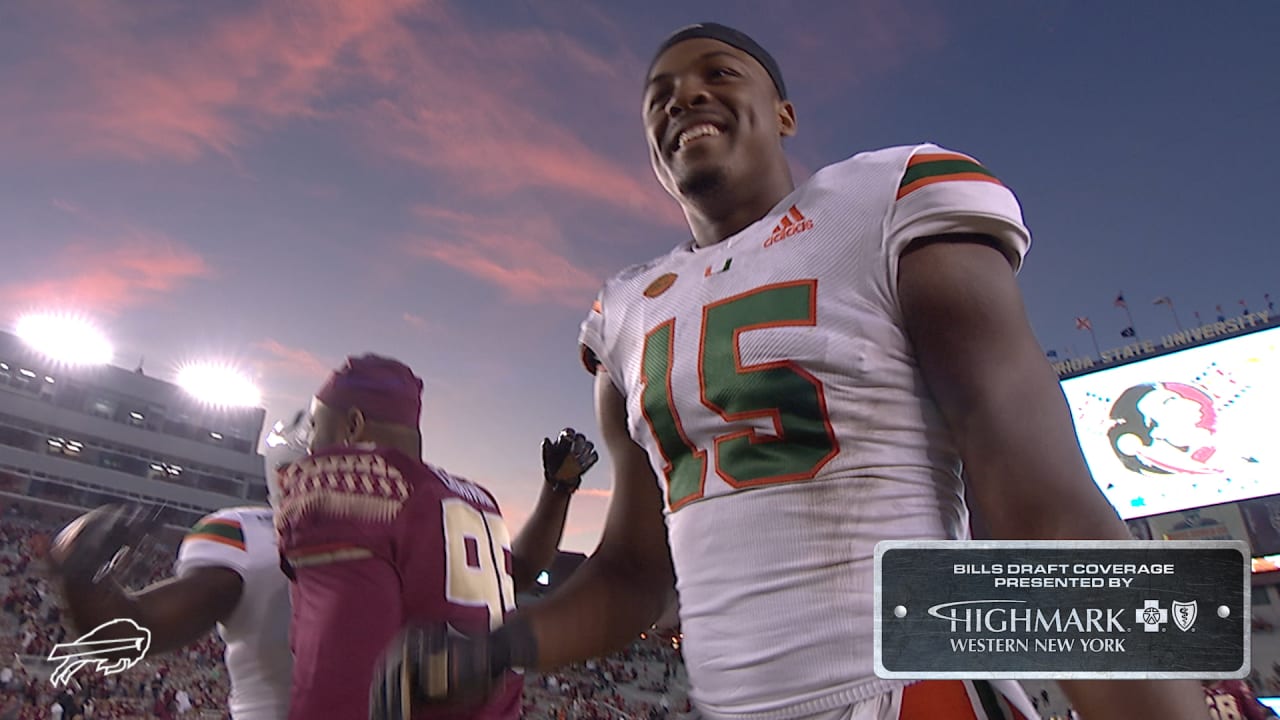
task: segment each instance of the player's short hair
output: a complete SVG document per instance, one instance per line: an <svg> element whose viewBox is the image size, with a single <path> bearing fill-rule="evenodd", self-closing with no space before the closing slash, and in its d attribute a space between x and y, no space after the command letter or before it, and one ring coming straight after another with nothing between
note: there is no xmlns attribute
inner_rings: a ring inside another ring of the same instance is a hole
<svg viewBox="0 0 1280 720"><path fill-rule="evenodd" d="M740 31L721 24L708 22L691 25L680 29L671 34L659 47L655 53L646 73L647 78L660 56L668 49L676 44L690 39L703 38L715 40L731 46L751 56L767 71L781 100L787 99L786 88L779 65L770 53L748 35Z"/></svg>

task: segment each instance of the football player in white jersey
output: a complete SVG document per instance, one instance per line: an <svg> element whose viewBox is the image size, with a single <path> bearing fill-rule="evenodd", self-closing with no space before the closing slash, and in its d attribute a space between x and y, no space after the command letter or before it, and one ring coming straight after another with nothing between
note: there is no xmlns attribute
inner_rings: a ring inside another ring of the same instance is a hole
<svg viewBox="0 0 1280 720"><path fill-rule="evenodd" d="M678 589L683 646L694 698L705 717L718 719L903 720L1036 716L1016 684L1002 684L1000 696L982 682L881 680L873 671L873 552L878 540L969 538L967 497L972 498L995 539L1129 539L1128 531L1089 476L1059 384L1029 327L1015 276L1031 241L1015 196L974 158L926 143L863 153L821 170L797 188L781 143L798 129L777 62L749 36L717 24L682 29L662 44L646 78L642 110L652 166L660 183L683 207L693 238L651 262L625 270L606 283L581 331L583 360L594 375L596 408L615 471L613 499L600 547L558 594L515 615L490 637L462 639L432 628L418 694L423 702L449 702L507 665L548 670L619 649L660 616L673 585ZM1201 693L1192 682L1062 682L1082 716L1095 720L1142 717L1203 718ZM488 663L488 673L457 672Z"/></svg>
<svg viewBox="0 0 1280 720"><path fill-rule="evenodd" d="M132 594L123 589L102 569L118 563L119 550L133 546L150 530L152 520L143 510L110 505L93 510L71 524L56 538L50 553L77 631L83 633L115 618L130 618L151 632L150 654L158 654L184 647L216 628L226 645L225 661L232 689L227 706L233 720L285 720L288 716L292 669L288 632L290 624L289 581L282 569L272 507L243 507L223 509L201 519L183 538L172 577ZM276 422L266 439L265 461L270 504L275 507L280 493L275 471L308 455L311 422L305 412L298 412L288 421Z"/></svg>
<svg viewBox="0 0 1280 720"><path fill-rule="evenodd" d="M151 632L150 654L158 654L184 647L216 628L226 645L225 661L232 689L227 706L234 720L285 720L288 714L292 667L288 638L290 615L288 579L282 570L272 508L268 507L239 507L220 510L201 519L183 538L172 577L132 594L124 590L105 569L118 563L121 549L136 546L155 521L143 510L110 504L91 511L66 527L54 541L50 554L77 631L83 633L115 618L130 618ZM279 493L275 470L304 457L308 452L309 418L301 411L288 422L276 422L266 439L265 461L270 503L275 506Z"/></svg>
<svg viewBox="0 0 1280 720"><path fill-rule="evenodd" d="M226 645L225 661L232 689L226 706L234 720L284 720L288 714L292 664L288 640L290 612L288 580L282 571L272 509L268 507L239 507L220 510L199 520L182 540L173 576L135 593L127 591L103 571L122 548L134 546L150 527L140 511L110 504L87 513L60 533L50 551L76 630L82 634L116 618L129 618L151 633L149 654L158 654L182 648L216 628ZM269 454L268 463L281 461L278 448Z"/></svg>

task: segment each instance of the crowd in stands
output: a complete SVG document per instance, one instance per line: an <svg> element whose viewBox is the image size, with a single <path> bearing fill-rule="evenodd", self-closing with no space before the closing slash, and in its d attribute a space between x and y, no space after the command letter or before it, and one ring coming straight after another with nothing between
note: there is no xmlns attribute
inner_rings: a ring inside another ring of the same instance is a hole
<svg viewBox="0 0 1280 720"><path fill-rule="evenodd" d="M224 720L229 686L222 658L226 648L215 633L179 652L145 658L127 671L104 677L99 673L77 672L65 687L55 687L49 678L56 665L46 660L54 644L76 640L42 563L50 538L70 518L42 516L9 501L0 513L0 720L144 719L149 720ZM697 717L688 700L686 680L676 637L647 634L619 655L543 675L531 673L526 676L523 717L532 720L692 720ZM176 556L176 542L146 546L131 567L142 571L127 574L127 584L136 589L169 576Z"/></svg>
<svg viewBox="0 0 1280 720"><path fill-rule="evenodd" d="M228 717L223 709L229 688L222 659L225 648L214 633L179 653L148 657L126 671L109 676L81 671L64 686L55 687L49 678L56 665L45 660L56 644L76 640L41 563L50 536L58 527L25 516L20 506L8 506L0 523L0 720L119 718L158 718L166 720L199 720ZM136 566L147 571L133 576L129 585L138 587L163 578L171 572L175 547L148 547Z"/></svg>
<svg viewBox="0 0 1280 720"><path fill-rule="evenodd" d="M523 717L529 720L691 720L697 717L687 696L687 681L678 649L678 640L659 635L645 635L622 652L608 658L573 666L548 674L530 674L526 677Z"/></svg>
<svg viewBox="0 0 1280 720"><path fill-rule="evenodd" d="M214 633L179 652L147 657L125 672L108 676L80 671L63 687L55 687L49 678L56 665L46 659L56 643L76 640L42 563L51 536L71 517L34 512L10 501L0 511L0 720L88 720L92 719L225 720L229 683L222 660L226 647ZM695 720L699 717L689 700L678 635L650 633L642 636L620 654L545 674L526 674L522 716L527 720ZM139 588L167 577L172 571L179 534L169 533L164 541L144 546L125 577L128 586ZM1261 695L1280 695L1280 662L1269 668L1254 668L1247 682ZM1034 694L1037 708L1048 715L1049 696Z"/></svg>

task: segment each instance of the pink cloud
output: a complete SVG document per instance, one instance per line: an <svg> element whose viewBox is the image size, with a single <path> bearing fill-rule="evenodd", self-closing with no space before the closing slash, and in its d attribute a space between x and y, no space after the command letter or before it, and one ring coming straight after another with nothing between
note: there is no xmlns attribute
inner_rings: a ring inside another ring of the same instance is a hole
<svg viewBox="0 0 1280 720"><path fill-rule="evenodd" d="M264 364L267 369L293 377L304 376L308 378L321 379L326 378L331 370L331 366L306 349L286 345L275 339L269 338L254 344L266 354Z"/></svg>
<svg viewBox="0 0 1280 720"><path fill-rule="evenodd" d="M429 328L431 324L427 319L415 314L408 312L404 312L402 315L402 319L408 324L416 329L425 331Z"/></svg>
<svg viewBox="0 0 1280 720"><path fill-rule="evenodd" d="M563 549L572 549L564 546L579 545L583 540L598 536L607 506L600 502L611 498L611 492L607 490L584 488L576 492L571 502L569 515L565 523ZM506 501L500 501L505 521L513 534L518 533L528 520L536 501L536 494L523 494L519 499L511 498ZM492 490L493 484L481 483ZM572 542L576 538L578 543Z"/></svg>
<svg viewBox="0 0 1280 720"><path fill-rule="evenodd" d="M516 300L559 303L572 307L583 307L599 287L600 277L567 257L566 243L557 223L548 216L522 216L518 219L476 215L446 209L421 206L414 210L424 227L408 242L407 249L411 254L438 262L500 287Z"/></svg>
<svg viewBox="0 0 1280 720"><path fill-rule="evenodd" d="M143 4L105 0L93 3L54 3L51 9L28 4L29 19L48 35L37 63L18 64L0 75L0 91L10 98L21 98L24 112L3 122L27 138L39 138L65 151L142 160L159 157L190 161L209 153L228 153L244 141L250 131L286 117L315 115L331 84L342 79L340 56L355 38L373 34L409 4L408 0L373 1L332 0L303 3L275 1L211 18L197 14L184 19Z"/></svg>
<svg viewBox="0 0 1280 720"><path fill-rule="evenodd" d="M382 155L447 174L450 185L493 198L525 190L551 191L625 211L644 219L678 225L680 215L640 162L619 160L566 127L565 110L572 106L579 126L611 127L621 117L633 122L638 60L623 48L600 52L567 33L543 28L503 29L474 25L445 2L415 3L410 0L327 0L305 3L269 0L245 7L204 6L195 15L181 16L147 5L107 0L97 3L26 4L21 18L31 24L27 31L45 37L37 60L0 69L0 93L21 111L0 115L0 137L7 135L61 153L102 155L140 161L163 159L193 161L210 154L229 155L285 122L302 118L344 124ZM587 21L615 34L606 18L588 15Z"/></svg>
<svg viewBox="0 0 1280 720"><path fill-rule="evenodd" d="M786 32L778 54L786 58L784 71L789 78L821 78L820 82L800 83L795 81L789 82L803 96L822 104L847 100L857 86L869 79L889 74L913 57L928 55L944 46L946 37L946 21L940 10L927 4L908 7L893 0L859 0L858 2L833 4L823 12L820 29L814 32ZM798 109L803 134L807 118L803 102ZM842 130L848 126L833 120L825 124ZM833 72L837 63L839 72Z"/></svg>
<svg viewBox="0 0 1280 720"><path fill-rule="evenodd" d="M0 295L7 304L48 306L52 304L73 308L111 313L155 300L159 296L173 291L190 280L211 275L212 270L203 257L185 245L161 234L134 229L108 240L76 242L65 247L43 266L49 274L0 287Z"/></svg>
<svg viewBox="0 0 1280 720"><path fill-rule="evenodd" d="M533 188L567 193L665 222L679 222L675 209L640 165L624 164L589 146L565 127L562 101L577 101L575 87L587 83L604 89L592 92L598 102L622 85L634 91L630 57L599 54L565 33L533 29L472 28L445 3L417 4L410 0L315 1L269 0L246 9L211 6L187 20L148 6L106 0L90 4L26 5L30 31L49 37L35 59L0 72L0 89L22 112L0 120L0 136L12 135L13 144L41 141L63 152L114 156L134 160L170 159L190 162L208 154L229 154L277 124L296 118L352 120L371 146L395 158L448 173L469 192L495 195ZM554 89L537 79L564 76ZM612 97L629 105L635 99L627 92Z"/></svg>
<svg viewBox="0 0 1280 720"><path fill-rule="evenodd" d="M565 121L570 113L577 128L615 125L621 119L634 123L636 148L641 142L637 114L638 62L623 50L607 56L588 47L575 37L539 28L499 31L470 29L443 4L432 6L432 24L380 38L380 44L361 46L372 74L388 79L388 92L361 121L370 144L393 157L452 175L470 195L501 196L527 190L551 191L621 210L650 221L674 225L682 222L677 207L652 179L639 151L632 160L622 161L593 147Z"/></svg>
<svg viewBox="0 0 1280 720"><path fill-rule="evenodd" d="M79 205L63 198L55 198L50 201L51 206L69 215L76 217L82 217L86 215L83 208Z"/></svg>

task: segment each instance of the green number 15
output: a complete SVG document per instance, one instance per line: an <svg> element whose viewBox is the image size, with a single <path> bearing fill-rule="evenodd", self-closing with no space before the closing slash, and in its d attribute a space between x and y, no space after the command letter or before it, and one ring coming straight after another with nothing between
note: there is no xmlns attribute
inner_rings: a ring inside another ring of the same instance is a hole
<svg viewBox="0 0 1280 720"><path fill-rule="evenodd" d="M772 422L773 432L765 435L748 426L729 430L711 439L717 474L732 487L740 488L810 479L838 452L838 443L828 416L822 382L790 359L743 365L739 340L742 332L773 327L816 325L816 279L765 286L704 306L697 360L700 402L731 424L764 418ZM641 408L665 463L663 469L671 511L703 496L707 466L707 448L700 448L685 434L672 392L671 377L674 360L674 318L655 327L646 335L641 368Z"/></svg>

